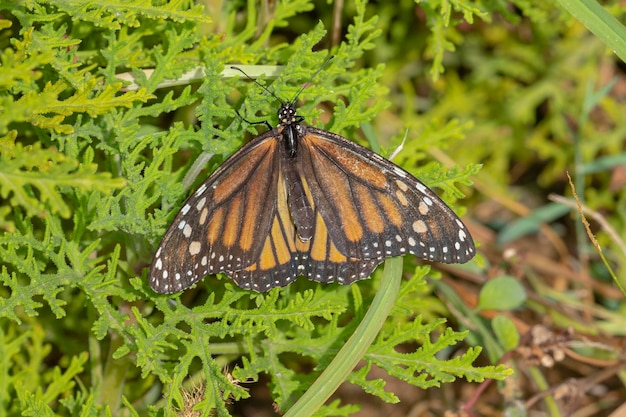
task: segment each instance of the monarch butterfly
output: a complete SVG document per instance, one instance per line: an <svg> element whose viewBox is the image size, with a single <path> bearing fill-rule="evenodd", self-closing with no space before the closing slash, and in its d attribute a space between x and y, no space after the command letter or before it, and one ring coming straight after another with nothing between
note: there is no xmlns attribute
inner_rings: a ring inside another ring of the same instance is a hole
<svg viewBox="0 0 626 417"><path fill-rule="evenodd" d="M465 225L435 193L406 171L375 153L339 135L303 124L304 118L296 114L297 94L291 102L283 103L278 112L279 125L258 136L238 150L189 197L163 237L151 265L149 283L153 290L160 293L174 293L188 288L208 274L225 273L241 287L261 292L287 285L300 275L322 283L336 282L346 284L368 277L385 258L409 253L428 260L449 263L464 263L475 255L474 243Z"/></svg>

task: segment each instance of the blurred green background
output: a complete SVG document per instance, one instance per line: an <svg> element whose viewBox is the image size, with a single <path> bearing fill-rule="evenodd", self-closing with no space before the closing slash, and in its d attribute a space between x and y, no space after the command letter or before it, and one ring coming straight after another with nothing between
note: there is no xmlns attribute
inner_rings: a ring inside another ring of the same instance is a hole
<svg viewBox="0 0 626 417"><path fill-rule="evenodd" d="M225 278L213 278L177 298L158 297L148 289L145 276L157 243L187 194L257 130L234 115L237 108L250 121L268 120L275 126L277 104L262 89L228 72L229 65L241 65L282 100L290 100L331 53L337 56L300 96L305 121L367 145L401 165L437 191L466 221L479 247L479 256L465 267L416 267L413 257L404 258L404 281L389 317L359 368L316 415L521 415L618 416L625 394L624 321L626 157L625 49L623 2L562 1L558 2L437 0L384 2L264 1L136 2L0 2L0 348L0 415L274 415L276 409L289 410L344 344L376 295L382 271L354 287L325 286L301 281L265 296L242 292ZM591 226L586 231L572 195L574 189Z"/></svg>

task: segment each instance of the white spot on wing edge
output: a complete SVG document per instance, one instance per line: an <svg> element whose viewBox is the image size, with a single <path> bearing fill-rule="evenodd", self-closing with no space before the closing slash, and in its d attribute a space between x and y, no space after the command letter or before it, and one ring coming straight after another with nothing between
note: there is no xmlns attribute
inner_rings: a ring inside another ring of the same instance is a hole
<svg viewBox="0 0 626 417"><path fill-rule="evenodd" d="M401 169L397 167L393 167L395 168L393 169L395 174L403 178L406 178L407 176L407 174Z"/></svg>
<svg viewBox="0 0 626 417"><path fill-rule="evenodd" d="M203 184L196 190L195 195L198 197L203 194L206 190L207 188L206 184Z"/></svg>
<svg viewBox="0 0 626 417"><path fill-rule="evenodd" d="M426 194L428 190L428 188L423 184L418 182L417 184L416 182L416 187L421 193Z"/></svg>

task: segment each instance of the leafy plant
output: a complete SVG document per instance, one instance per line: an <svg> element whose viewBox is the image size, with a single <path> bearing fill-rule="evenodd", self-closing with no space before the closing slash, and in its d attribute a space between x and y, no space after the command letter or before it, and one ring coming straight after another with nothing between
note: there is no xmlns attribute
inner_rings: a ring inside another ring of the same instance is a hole
<svg viewBox="0 0 626 417"><path fill-rule="evenodd" d="M252 2L247 5L245 22L241 11L224 6L210 18L201 7L170 1L157 6L132 1L123 3L9 2L3 4L0 82L0 198L1 318L0 347L2 354L0 402L5 415L160 415L191 406L205 414L229 415L229 402L248 398L247 383L268 378L274 403L283 410L307 410L297 399L319 408L319 415L348 415L356 407L307 396L309 388L339 353L365 361L360 370L347 369L349 381L385 401L398 402L396 394L386 391L383 380L367 380L369 369L375 364L392 376L425 389L463 377L471 381L505 377L511 372L502 366L474 367L479 347L449 359L438 356L462 340L466 333L444 329L444 320L431 317L441 308L424 283L430 268L421 266L399 285L400 272L375 273L373 279L350 286L320 285L301 280L288 287L257 295L237 288L229 279L210 277L196 288L172 298L155 295L147 286L146 275L153 249L188 191L187 185L197 184L202 178L183 178L197 160L208 161L210 171L257 131L234 114L236 108L251 121L269 119L275 125L275 103L255 84L225 76L228 64L273 63L277 79L257 74L278 98L289 101L330 53L318 48L327 31L320 22L288 43L280 41L280 31L313 6L309 1L278 2L263 26ZM358 1L344 41L332 49L335 58L301 95L300 113L311 123L358 139L357 130L391 105L380 79L386 76L384 66L360 67L382 36L378 17L368 17L365 3ZM409 140L397 161L430 185L442 189L449 202L463 195L459 187L478 171L476 164L444 172L433 162L418 169L431 145L446 146L462 137L469 125L442 116L419 126L419 140ZM434 73L441 73L451 11L442 6L426 5L434 38L429 41ZM400 143L404 127L387 133L388 145ZM480 11L456 2L466 20ZM354 340L341 350L352 334L367 335L369 342ZM135 80L132 86L120 80L121 71ZM379 297L398 293L397 299L380 302ZM368 310L369 305L385 306L386 310ZM378 320L364 320L378 311Z"/></svg>

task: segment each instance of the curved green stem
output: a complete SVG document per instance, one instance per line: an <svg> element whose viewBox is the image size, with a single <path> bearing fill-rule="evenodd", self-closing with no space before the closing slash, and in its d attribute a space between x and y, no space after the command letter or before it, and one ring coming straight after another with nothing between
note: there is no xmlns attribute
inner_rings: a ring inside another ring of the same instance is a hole
<svg viewBox="0 0 626 417"><path fill-rule="evenodd" d="M284 417L302 417L311 415L324 404L324 403L347 378L354 368L364 355L382 327L394 304L399 291L402 273L402 257L388 258L385 263L381 285L370 307L359 326L333 360L306 392L286 413Z"/></svg>

